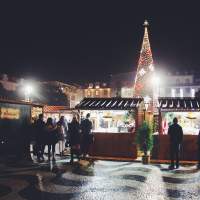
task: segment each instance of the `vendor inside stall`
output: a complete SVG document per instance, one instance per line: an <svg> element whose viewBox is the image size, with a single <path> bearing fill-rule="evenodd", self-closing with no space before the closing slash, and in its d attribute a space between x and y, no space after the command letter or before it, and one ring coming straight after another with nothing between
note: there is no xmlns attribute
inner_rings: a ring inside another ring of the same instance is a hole
<svg viewBox="0 0 200 200"><path fill-rule="evenodd" d="M86 111L82 111L81 114L82 117L87 115L86 114L89 112L91 116L91 118L93 125L93 132L97 132L102 133L100 132L107 133L123 133L134 132L135 130L135 112L130 110L88 110Z"/></svg>

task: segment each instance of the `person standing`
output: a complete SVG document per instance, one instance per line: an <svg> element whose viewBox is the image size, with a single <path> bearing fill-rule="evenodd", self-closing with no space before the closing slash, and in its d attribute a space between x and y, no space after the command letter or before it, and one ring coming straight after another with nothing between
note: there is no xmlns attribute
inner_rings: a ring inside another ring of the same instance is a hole
<svg viewBox="0 0 200 200"><path fill-rule="evenodd" d="M36 153L38 161L44 160L43 153L44 155L44 147L43 143L45 135L44 131L45 127L45 123L43 119L43 114L40 114L38 120L37 119L34 125L35 136L36 146Z"/></svg>
<svg viewBox="0 0 200 200"><path fill-rule="evenodd" d="M74 159L74 155L75 153L77 157L79 160L80 150L80 125L76 117L74 116L71 123L69 125L69 131L68 129L69 135L69 140L70 150L70 154L71 158L70 163L73 164Z"/></svg>
<svg viewBox="0 0 200 200"><path fill-rule="evenodd" d="M89 152L89 148L91 143L92 134L91 136L92 123L89 118L90 118L90 114L89 113L86 115L86 119L84 119L81 123L82 140L82 148L83 158L84 160L86 156Z"/></svg>
<svg viewBox="0 0 200 200"><path fill-rule="evenodd" d="M198 150L197 154L198 158L198 163L197 168L200 169L200 131L199 131L197 144L198 146Z"/></svg>
<svg viewBox="0 0 200 200"><path fill-rule="evenodd" d="M64 117L65 116L61 116L60 119L57 124L58 137L60 138L58 138L59 142L59 148L60 156L62 156L65 148L65 144L66 130L65 132L66 128L65 122Z"/></svg>
<svg viewBox="0 0 200 200"><path fill-rule="evenodd" d="M56 126L53 125L53 120L52 118L48 118L45 126L46 138L46 143L48 146L48 159L50 162L51 152L52 150L52 160L55 161L55 146L58 140L57 139L56 130Z"/></svg>
<svg viewBox="0 0 200 200"><path fill-rule="evenodd" d="M168 133L170 140L170 152L171 166L170 164L169 169L174 169L174 159L176 159L176 168L179 168L179 156L180 146L182 142L183 138L183 132L182 128L178 123L178 119L175 117L173 120L173 124L169 126Z"/></svg>

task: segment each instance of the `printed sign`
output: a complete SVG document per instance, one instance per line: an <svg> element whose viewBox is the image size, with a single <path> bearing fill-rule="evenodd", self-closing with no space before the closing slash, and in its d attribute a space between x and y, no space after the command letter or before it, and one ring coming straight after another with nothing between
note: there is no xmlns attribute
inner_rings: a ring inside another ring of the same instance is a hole
<svg viewBox="0 0 200 200"><path fill-rule="evenodd" d="M3 119L19 119L20 117L20 111L19 109L9 108L2 107L1 109L0 107L1 112L0 113L0 118Z"/></svg>

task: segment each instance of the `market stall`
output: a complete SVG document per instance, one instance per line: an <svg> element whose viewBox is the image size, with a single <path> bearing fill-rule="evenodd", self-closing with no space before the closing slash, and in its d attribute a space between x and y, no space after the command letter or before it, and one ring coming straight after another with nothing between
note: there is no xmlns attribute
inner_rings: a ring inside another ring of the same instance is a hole
<svg viewBox="0 0 200 200"><path fill-rule="evenodd" d="M61 116L65 116L64 117L66 123L66 127L68 127L68 123L70 123L74 115L79 116L78 112L76 111L78 110L70 109L69 107L65 106L53 106L45 105L44 108L44 121L46 122L49 117L51 117L52 118L54 123L56 124L59 120ZM59 147L59 143L57 143L56 146L55 150L56 154L60 154ZM47 154L48 150L47 147L46 145L45 151Z"/></svg>
<svg viewBox="0 0 200 200"><path fill-rule="evenodd" d="M33 122L35 118L37 118L38 115L43 112L43 107L42 105L30 103L22 101L14 101L2 99L0 99L0 153L15 153L15 151L20 147L18 146L22 139L22 128L25 124ZM26 133L29 134L31 133Z"/></svg>
<svg viewBox="0 0 200 200"><path fill-rule="evenodd" d="M181 147L181 160L197 160L197 136L199 132L200 128L200 99L196 98L159 98L159 135L155 136L155 140L157 143L154 148L158 149L154 155L154 158L163 159L169 159L169 139L167 134L169 126L172 122L174 117L177 117L178 123L182 126L184 135L183 139L183 143Z"/></svg>
<svg viewBox="0 0 200 200"><path fill-rule="evenodd" d="M71 122L73 115L77 115L77 111L73 110L74 109L69 109L69 107L65 106L51 106L45 105L44 108L44 119L46 122L47 118L51 117L52 118L54 122L58 122L61 116L64 116L68 123Z"/></svg>
<svg viewBox="0 0 200 200"><path fill-rule="evenodd" d="M136 158L137 156L137 152L136 147L134 143L135 131L138 125L138 108L142 100L141 98L84 98L76 107L76 109L80 110L81 119L85 117L87 113L90 113L93 126L93 132L95 140L93 145L91 149L91 154L97 156L117 157Z"/></svg>

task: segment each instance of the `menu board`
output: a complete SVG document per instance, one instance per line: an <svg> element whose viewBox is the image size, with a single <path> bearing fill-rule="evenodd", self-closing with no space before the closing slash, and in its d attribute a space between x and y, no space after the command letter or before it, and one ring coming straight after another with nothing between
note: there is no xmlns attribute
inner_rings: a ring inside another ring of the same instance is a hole
<svg viewBox="0 0 200 200"><path fill-rule="evenodd" d="M3 119L8 119L12 120L15 119L15 120L20 118L20 109L12 108L1 107L0 110L0 118Z"/></svg>

